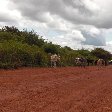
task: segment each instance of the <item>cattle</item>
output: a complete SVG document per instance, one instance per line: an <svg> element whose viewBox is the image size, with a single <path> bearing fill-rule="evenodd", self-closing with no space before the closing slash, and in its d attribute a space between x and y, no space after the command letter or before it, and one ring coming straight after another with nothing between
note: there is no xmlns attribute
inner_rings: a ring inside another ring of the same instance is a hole
<svg viewBox="0 0 112 112"><path fill-rule="evenodd" d="M50 58L51 66L52 67L57 67L55 66L59 65L60 61L60 55L54 54L53 55L52 54Z"/></svg>
<svg viewBox="0 0 112 112"><path fill-rule="evenodd" d="M82 58L75 58L75 64L80 67L84 67L84 69L87 64L87 59L85 58L80 57Z"/></svg>
<svg viewBox="0 0 112 112"><path fill-rule="evenodd" d="M87 59L87 64L88 66L93 65L94 65L94 60L92 59Z"/></svg>
<svg viewBox="0 0 112 112"><path fill-rule="evenodd" d="M98 69L103 67L104 65L105 67L105 63L104 59L98 59L97 62Z"/></svg>

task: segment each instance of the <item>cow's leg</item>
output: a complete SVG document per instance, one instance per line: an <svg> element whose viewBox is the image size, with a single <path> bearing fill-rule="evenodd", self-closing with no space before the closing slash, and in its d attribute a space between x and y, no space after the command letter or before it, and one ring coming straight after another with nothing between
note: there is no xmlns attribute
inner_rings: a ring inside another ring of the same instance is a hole
<svg viewBox="0 0 112 112"><path fill-rule="evenodd" d="M51 67L53 67L53 61L51 61Z"/></svg>
<svg viewBox="0 0 112 112"><path fill-rule="evenodd" d="M56 67L56 61L54 61L54 67Z"/></svg>

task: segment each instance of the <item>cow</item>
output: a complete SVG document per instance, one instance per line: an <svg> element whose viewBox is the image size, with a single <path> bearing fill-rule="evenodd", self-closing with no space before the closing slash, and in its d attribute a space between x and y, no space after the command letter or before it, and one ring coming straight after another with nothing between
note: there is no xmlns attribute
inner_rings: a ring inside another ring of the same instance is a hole
<svg viewBox="0 0 112 112"><path fill-rule="evenodd" d="M94 65L94 60L92 59L87 59L87 64L88 66L93 65Z"/></svg>
<svg viewBox="0 0 112 112"><path fill-rule="evenodd" d="M52 67L56 67L58 63L59 66L60 60L60 55L54 54L53 55L52 54L50 58L51 66Z"/></svg>
<svg viewBox="0 0 112 112"><path fill-rule="evenodd" d="M98 69L103 67L104 65L105 67L105 63L104 59L98 59L97 62Z"/></svg>
<svg viewBox="0 0 112 112"><path fill-rule="evenodd" d="M75 58L75 63L77 66L84 67L84 69L87 64L87 62L86 58L80 57L82 58Z"/></svg>

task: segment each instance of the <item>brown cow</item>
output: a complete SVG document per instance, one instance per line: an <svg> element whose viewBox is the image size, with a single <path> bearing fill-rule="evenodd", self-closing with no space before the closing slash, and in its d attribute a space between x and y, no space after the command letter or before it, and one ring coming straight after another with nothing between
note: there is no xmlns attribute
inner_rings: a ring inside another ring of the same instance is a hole
<svg viewBox="0 0 112 112"><path fill-rule="evenodd" d="M105 61L102 59L98 59L97 63L98 69L103 67L104 65L105 67Z"/></svg>

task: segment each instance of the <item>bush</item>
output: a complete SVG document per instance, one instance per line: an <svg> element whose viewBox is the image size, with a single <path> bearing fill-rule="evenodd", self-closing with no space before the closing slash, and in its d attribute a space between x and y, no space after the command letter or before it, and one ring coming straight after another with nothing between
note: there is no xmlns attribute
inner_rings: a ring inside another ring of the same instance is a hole
<svg viewBox="0 0 112 112"><path fill-rule="evenodd" d="M1 68L5 68L5 67L9 66L9 68L12 68L24 66L45 66L47 63L47 58L45 57L45 53L39 48L36 46L30 46L27 44L23 44L19 42L13 41L12 40L7 42L1 43L0 44L0 62L1 62L0 66Z"/></svg>

